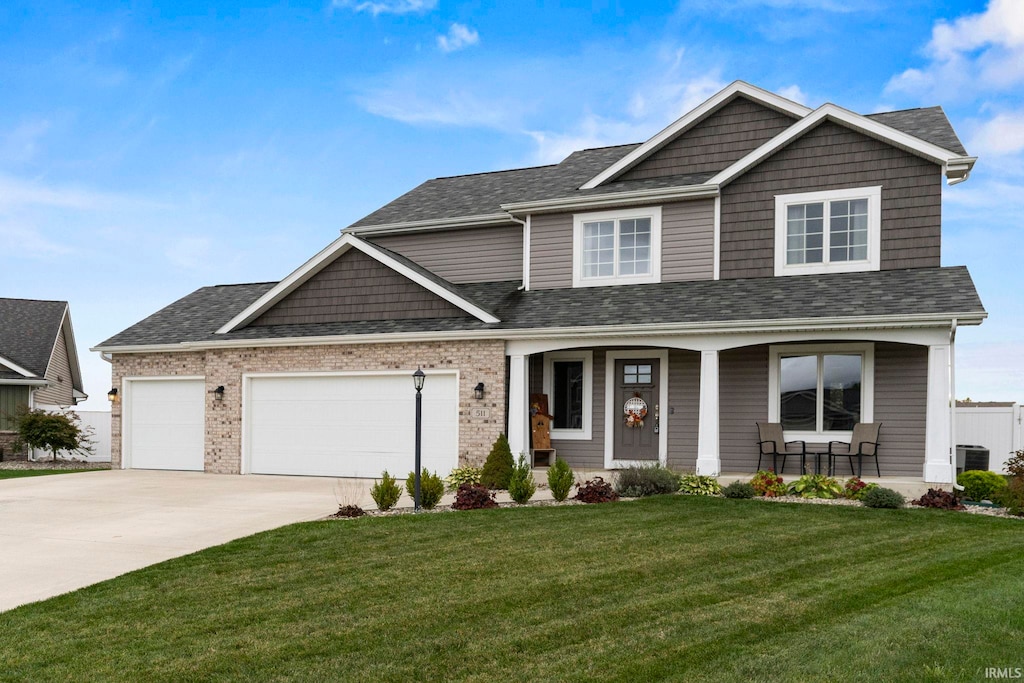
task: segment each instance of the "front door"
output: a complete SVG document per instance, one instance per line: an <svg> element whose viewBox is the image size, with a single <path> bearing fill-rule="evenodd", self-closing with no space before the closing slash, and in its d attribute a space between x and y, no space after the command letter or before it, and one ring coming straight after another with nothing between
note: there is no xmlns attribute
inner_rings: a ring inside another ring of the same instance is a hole
<svg viewBox="0 0 1024 683"><path fill-rule="evenodd" d="M660 414L658 381L661 362L656 358L631 358L615 360L615 395L616 403L611 413L615 423L614 431L615 437L614 460L658 462L659 457L659 424Z"/></svg>

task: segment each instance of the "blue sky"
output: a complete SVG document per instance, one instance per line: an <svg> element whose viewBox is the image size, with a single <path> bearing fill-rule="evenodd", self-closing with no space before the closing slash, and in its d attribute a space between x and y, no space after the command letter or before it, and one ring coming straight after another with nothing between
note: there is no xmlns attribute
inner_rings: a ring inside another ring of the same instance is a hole
<svg viewBox="0 0 1024 683"><path fill-rule="evenodd" d="M991 317L981 328L963 328L958 335L958 396L983 400L1024 400L1024 307L1010 277L1022 264L1019 229L1024 203L1024 11L1021 1L959 2L924 0L698 0L690 2L487 3L434 0L344 0L240 5L178 2L68 3L3 3L0 18L0 296L69 300L92 409L104 409L110 367L86 349L202 285L280 279L337 236L340 229L428 178L554 162L582 147L642 141L732 80L742 79L814 106L829 101L862 113L940 104L978 163L969 182L945 190L943 262L969 266Z"/></svg>

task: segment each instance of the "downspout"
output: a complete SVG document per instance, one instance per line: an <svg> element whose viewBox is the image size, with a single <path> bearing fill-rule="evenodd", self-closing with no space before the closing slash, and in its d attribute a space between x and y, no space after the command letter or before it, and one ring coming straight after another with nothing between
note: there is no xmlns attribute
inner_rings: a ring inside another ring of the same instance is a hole
<svg viewBox="0 0 1024 683"><path fill-rule="evenodd" d="M950 408L951 412L950 429L950 447L951 463L952 485L955 490L962 492L965 488L957 483L957 476L956 467L957 463L956 442L956 401L955 378L955 340L958 322L957 318L953 318L951 322L950 337L949 367L950 381Z"/></svg>
<svg viewBox="0 0 1024 683"><path fill-rule="evenodd" d="M530 265L529 261L530 239L531 238L530 231L530 215L528 214L525 220L518 219L512 213L507 214L511 220L520 224L523 226L523 272L521 285L517 291L529 290L529 273Z"/></svg>

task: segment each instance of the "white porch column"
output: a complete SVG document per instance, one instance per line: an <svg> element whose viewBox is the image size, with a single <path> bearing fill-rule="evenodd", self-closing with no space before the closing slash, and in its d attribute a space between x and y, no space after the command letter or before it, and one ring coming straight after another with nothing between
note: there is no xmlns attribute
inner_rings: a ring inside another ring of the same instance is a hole
<svg viewBox="0 0 1024 683"><path fill-rule="evenodd" d="M951 344L929 346L927 393L925 455L924 480L930 483L952 483L951 403L951 377L950 372Z"/></svg>
<svg viewBox="0 0 1024 683"><path fill-rule="evenodd" d="M520 453L526 454L529 461L529 426L530 428L528 401L529 372L528 355L510 355L509 401L508 410L508 440L513 457L517 460Z"/></svg>
<svg viewBox="0 0 1024 683"><path fill-rule="evenodd" d="M696 465L698 474L717 476L721 470L719 439L719 351L701 351L699 407L698 448Z"/></svg>

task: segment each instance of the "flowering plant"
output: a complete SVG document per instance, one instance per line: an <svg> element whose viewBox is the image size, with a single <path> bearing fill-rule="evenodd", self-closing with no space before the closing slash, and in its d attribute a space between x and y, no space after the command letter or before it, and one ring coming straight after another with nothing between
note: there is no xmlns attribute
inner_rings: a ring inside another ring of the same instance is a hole
<svg viewBox="0 0 1024 683"><path fill-rule="evenodd" d="M758 495L766 497L774 497L786 495L786 488L783 479L772 470L759 470L751 481L751 483Z"/></svg>

